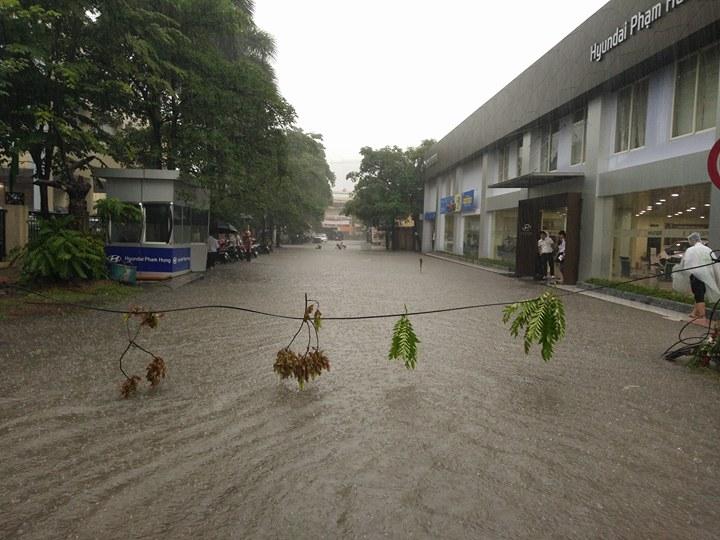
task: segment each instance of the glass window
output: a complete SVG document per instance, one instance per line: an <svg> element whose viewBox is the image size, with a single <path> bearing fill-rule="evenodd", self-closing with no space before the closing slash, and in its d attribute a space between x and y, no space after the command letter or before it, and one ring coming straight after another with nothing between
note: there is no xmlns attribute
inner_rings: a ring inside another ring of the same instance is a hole
<svg viewBox="0 0 720 540"><path fill-rule="evenodd" d="M508 262L514 262L516 258L517 228L518 211L516 207L515 209L503 210L494 212L493 230L492 258L501 259Z"/></svg>
<svg viewBox="0 0 720 540"><path fill-rule="evenodd" d="M558 156L560 129L559 122L554 122L551 126L549 152L549 157L548 170L551 171L557 170L558 166Z"/></svg>
<svg viewBox="0 0 720 540"><path fill-rule="evenodd" d="M522 136L518 139L517 148L517 176L522 176L523 172L523 138Z"/></svg>
<svg viewBox="0 0 720 540"><path fill-rule="evenodd" d="M202 243L206 242L208 235L208 211L206 210L192 209L190 218L191 224L191 242L198 243Z"/></svg>
<svg viewBox="0 0 720 540"><path fill-rule="evenodd" d="M673 136L677 136L693 132L693 106L695 94L695 86L697 75L696 71L697 67L697 56L692 56L678 63L677 69L674 106L673 129Z"/></svg>
<svg viewBox="0 0 720 540"><path fill-rule="evenodd" d="M452 214L447 214L444 216L445 220L445 251L450 252L454 252L454 232L455 216Z"/></svg>
<svg viewBox="0 0 720 540"><path fill-rule="evenodd" d="M508 179L509 177L510 145L506 144L499 152L499 179L500 181Z"/></svg>
<svg viewBox="0 0 720 540"><path fill-rule="evenodd" d="M579 110L573 116L572 142L571 157L571 164L574 165L585 162L585 145L586 123L586 109Z"/></svg>
<svg viewBox="0 0 720 540"><path fill-rule="evenodd" d="M720 46L715 45L678 62L676 70L675 93L673 115L673 137L684 135L714 127L716 123L718 92L718 84L720 72Z"/></svg>
<svg viewBox="0 0 720 540"><path fill-rule="evenodd" d="M649 81L646 79L639 82L633 86L632 110L630 128L630 149L639 148L645 145L645 139L647 116L647 108Z"/></svg>
<svg viewBox="0 0 720 540"><path fill-rule="evenodd" d="M149 242L168 243L170 239L170 235L172 230L172 222L171 209L169 203L151 203L149 204L144 204L145 212L145 221L146 225L145 232L145 241Z"/></svg>
<svg viewBox="0 0 720 540"><path fill-rule="evenodd" d="M127 220L121 221L112 220L110 227L110 243L141 243L142 227L142 220L131 221Z"/></svg>
<svg viewBox="0 0 720 540"><path fill-rule="evenodd" d="M617 99L615 152L621 152L641 147L645 145L648 93L649 83L647 78L619 91Z"/></svg>
<svg viewBox="0 0 720 540"><path fill-rule="evenodd" d="M720 48L716 46L701 52L699 62L699 73L697 101L696 107L697 121L697 130L702 130L714 127L716 123L718 92L718 85L720 66Z"/></svg>
<svg viewBox="0 0 720 540"><path fill-rule="evenodd" d="M173 230L174 242L177 244L190 242L190 217L191 219L190 209L176 204L173 207Z"/></svg>
<svg viewBox="0 0 720 540"><path fill-rule="evenodd" d="M629 147L628 131L627 127L630 123L630 119L632 95L632 87L626 87L618 93L617 101L616 124L616 129L615 152L627 151Z"/></svg>

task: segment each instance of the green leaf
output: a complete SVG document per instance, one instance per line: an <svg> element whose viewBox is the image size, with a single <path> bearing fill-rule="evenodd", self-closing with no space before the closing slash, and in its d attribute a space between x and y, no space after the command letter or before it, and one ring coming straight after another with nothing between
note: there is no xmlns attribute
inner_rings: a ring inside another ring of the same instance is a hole
<svg viewBox="0 0 720 540"><path fill-rule="evenodd" d="M391 345L388 357L391 360L402 359L407 369L415 369L417 364L417 344L421 342L417 337L410 321L406 315L402 315L399 321L394 325Z"/></svg>
<svg viewBox="0 0 720 540"><path fill-rule="evenodd" d="M565 311L562 301L551 292L547 292L538 298L506 306L503 311L503 323L507 323L515 316L510 328L510 334L516 338L524 328L523 343L525 354L529 354L533 343L541 346L541 355L544 361L548 361L553 357L555 345L564 337L566 329Z"/></svg>

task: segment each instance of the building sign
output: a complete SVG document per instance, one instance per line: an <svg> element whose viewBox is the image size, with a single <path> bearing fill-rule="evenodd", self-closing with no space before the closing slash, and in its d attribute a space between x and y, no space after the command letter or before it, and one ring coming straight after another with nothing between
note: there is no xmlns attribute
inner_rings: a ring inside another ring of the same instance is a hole
<svg viewBox="0 0 720 540"><path fill-rule="evenodd" d="M663 0L652 5L645 11L641 11L634 14L622 24L617 27L614 33L601 41L594 43L591 47L591 61L596 62L602 61L603 57L613 49L633 36L636 35L642 31L650 29L655 22L678 7L686 3L691 0Z"/></svg>
<svg viewBox="0 0 720 540"><path fill-rule="evenodd" d="M470 190L462 193L462 212L470 212L476 210L477 206L475 195L475 190Z"/></svg>
<svg viewBox="0 0 720 540"><path fill-rule="evenodd" d="M5 192L5 203L8 205L24 205L25 203L24 196L24 192Z"/></svg>
<svg viewBox="0 0 720 540"><path fill-rule="evenodd" d="M435 221L436 219L436 212L425 212L423 218L426 221Z"/></svg>
<svg viewBox="0 0 720 540"><path fill-rule="evenodd" d="M149 247L109 245L105 249L107 260L111 262L133 266L137 267L137 272L168 273L174 273L190 269L190 262L191 252L190 248L153 248Z"/></svg>
<svg viewBox="0 0 720 540"><path fill-rule="evenodd" d="M440 199L440 213L443 214L453 213L456 212L458 207L456 201L456 196L453 195L446 197Z"/></svg>

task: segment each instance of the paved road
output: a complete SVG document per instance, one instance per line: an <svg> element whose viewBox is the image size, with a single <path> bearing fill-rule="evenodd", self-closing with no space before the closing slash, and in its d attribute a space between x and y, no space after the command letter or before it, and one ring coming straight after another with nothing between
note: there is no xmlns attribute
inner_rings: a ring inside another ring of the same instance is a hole
<svg viewBox="0 0 720 540"><path fill-rule="evenodd" d="M170 315L142 342L168 360L169 377L159 389L126 401L118 398L119 374L115 360L123 347L123 328L120 316L74 312L38 320L5 320L0 328L0 538L636 538L711 539L720 532L720 383L716 375L666 363L657 357L674 339L680 325L648 313L583 297L568 299L569 334L550 363L544 365L536 352L525 358L519 341L509 339L498 308L417 318L413 321L422 341L420 363L415 373L386 360L393 320L325 324L321 336L333 369L301 392L291 383L280 382L272 371L273 356L293 335L296 324L226 311L191 312ZM159 286L144 294L143 302L156 308L205 303L230 303L299 315L305 292L320 300L326 316L415 310L523 298L538 294L539 286L451 263L426 258L422 275L415 255L360 250L355 244L349 250L289 248L253 262L219 267L203 280L175 291ZM128 363L132 371L142 374L145 359L135 355Z"/></svg>

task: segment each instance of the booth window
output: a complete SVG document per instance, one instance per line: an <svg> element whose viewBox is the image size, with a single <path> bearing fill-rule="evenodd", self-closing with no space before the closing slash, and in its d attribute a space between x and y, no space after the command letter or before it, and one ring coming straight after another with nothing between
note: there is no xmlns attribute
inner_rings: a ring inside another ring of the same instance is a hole
<svg viewBox="0 0 720 540"><path fill-rule="evenodd" d="M690 56L678 62L676 70L672 136L675 137L711 128L716 125L717 104L718 96L718 83L720 68L720 45L715 45L696 54Z"/></svg>
<svg viewBox="0 0 720 540"><path fill-rule="evenodd" d="M190 242L191 214L191 210L189 207L185 207L175 204L173 207L173 226L174 244L185 244Z"/></svg>
<svg viewBox="0 0 720 540"><path fill-rule="evenodd" d="M208 234L208 222L209 218L207 210L192 209L191 218L191 241L195 243L203 243L207 240Z"/></svg>
<svg viewBox="0 0 720 540"><path fill-rule="evenodd" d="M141 243L142 227L142 220L132 221L123 221L112 219L110 226L110 243Z"/></svg>
<svg viewBox="0 0 720 540"><path fill-rule="evenodd" d="M172 227L172 221L171 208L169 203L151 203L143 205L145 209L145 220L146 224L145 235L145 242L154 243L169 243Z"/></svg>
<svg viewBox="0 0 720 540"><path fill-rule="evenodd" d="M624 88L618 92L617 102L616 123L615 152L618 153L645 146L645 138L647 114L648 91L649 87L648 78Z"/></svg>

